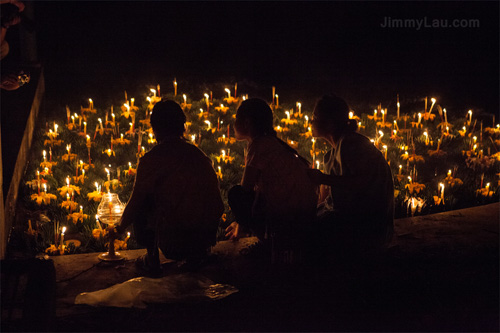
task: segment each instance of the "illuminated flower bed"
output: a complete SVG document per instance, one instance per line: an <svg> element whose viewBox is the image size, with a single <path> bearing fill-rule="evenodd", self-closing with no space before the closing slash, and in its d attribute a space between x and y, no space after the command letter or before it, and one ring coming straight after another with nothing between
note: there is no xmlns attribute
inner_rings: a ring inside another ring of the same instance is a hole
<svg viewBox="0 0 500 333"><path fill-rule="evenodd" d="M156 144L148 119L154 105L160 99L160 86L149 91L138 101L125 95L122 105L101 105L89 99L88 106L61 110L59 118L51 120L35 131L32 155L19 195L22 208L24 236L32 251L56 254L105 251L107 244L104 238L106 232L95 216L104 192L118 193L121 202L127 202L132 190L138 159ZM473 110L464 110L463 114L451 118L437 100L424 98L418 106L399 105L399 95L395 101L396 108L389 110L381 105L375 106L372 110L352 111L350 117L358 122L360 132L370 138L375 146L382 151L392 169L395 187L396 218L455 209L498 201L500 128L491 118L488 122L475 118ZM223 199L227 201L227 191L240 181L244 165L244 150L246 143L235 141L233 126L237 107L248 95L237 95L237 85L218 92L207 91L197 96L178 95L176 81L171 92L161 96L177 100L187 115L186 138L206 153L214 161L214 168L218 176ZM324 141L313 139L310 124L311 110L303 110L300 101L280 101L273 86L270 103L275 115L275 128L279 136L310 161L312 167L322 169L324 155L328 148ZM115 243L117 250L137 247L133 237L128 237ZM226 203L226 212L221 220L221 229L233 219Z"/></svg>

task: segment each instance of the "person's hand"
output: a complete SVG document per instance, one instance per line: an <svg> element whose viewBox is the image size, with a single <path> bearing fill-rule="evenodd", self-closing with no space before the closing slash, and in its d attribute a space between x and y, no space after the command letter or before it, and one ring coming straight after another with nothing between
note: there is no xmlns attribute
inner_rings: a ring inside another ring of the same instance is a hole
<svg viewBox="0 0 500 333"><path fill-rule="evenodd" d="M13 74L9 74L1 77L0 86L0 88L6 90L10 91L15 90L19 88L19 82L17 76L16 76Z"/></svg>
<svg viewBox="0 0 500 333"><path fill-rule="evenodd" d="M307 169L307 174L312 183L316 185L320 185L323 184L324 175L320 170L316 169Z"/></svg>
<svg viewBox="0 0 500 333"><path fill-rule="evenodd" d="M225 229L226 233L225 236L229 238L231 240L237 241L239 238L239 225L237 222L233 222Z"/></svg>

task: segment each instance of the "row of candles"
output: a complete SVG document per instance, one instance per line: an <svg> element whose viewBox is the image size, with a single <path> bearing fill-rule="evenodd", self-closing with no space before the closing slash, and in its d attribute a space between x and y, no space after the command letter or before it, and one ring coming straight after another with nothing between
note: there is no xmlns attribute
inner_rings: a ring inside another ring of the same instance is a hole
<svg viewBox="0 0 500 333"><path fill-rule="evenodd" d="M385 127L392 128L391 138L397 138L399 132L408 134L407 124L408 116L400 114L399 94L397 100L397 117L392 123L387 122L388 111L379 106L369 118L374 120L376 132L376 136L372 141L382 150L387 160L387 155L389 143L382 143ZM312 138L308 115L302 114L301 103L297 102L294 109L285 111L286 118L280 119L280 124L275 128L282 136L292 132L290 126L300 125L308 130L304 133L299 133L307 138L311 137L311 154L313 161L313 167L320 168L321 163L317 156L325 151L315 147L316 140ZM93 136L93 141L98 134L111 133L110 148L102 152L114 156L113 145L130 145L130 140L124 139L124 134L120 134L119 139L113 139L113 134L119 133L119 124L111 106L111 122L106 112L104 126L101 118L98 118L98 124ZM75 120L78 119L78 128L79 134L85 137L88 149L89 161L88 165L91 166L90 149L92 142L91 136L87 132L87 114L96 113L92 99L90 99L88 108L82 108L82 115L72 114L67 107L67 126L69 131L77 130ZM138 150L138 156L146 150L142 145L142 133L148 133L148 143L152 145L155 141L152 133L136 129L135 123L136 117L135 113L138 109L133 98L128 101L127 96L122 108L122 116L130 115L132 121L129 129L125 134L134 136L137 132ZM226 115L229 106L219 105L213 113L209 113L213 100L211 91L210 95L206 93L203 100L206 106L206 110L200 109L199 117L207 125L206 129L215 132L210 121L206 117L210 114ZM418 116L418 120L410 123L411 127L422 128L422 120L433 120L432 113L436 100L431 98L432 104L427 112L427 98L426 97L424 113L415 114L414 118ZM160 100L160 88L158 85L157 90L151 89L153 95L146 98L148 104L142 124L142 128L148 128L147 118L154 104ZM219 164L216 169L217 176L222 179L221 163L230 164L233 160L228 150L222 149L220 155L215 158ZM444 117L441 127L441 138L437 140L438 144L438 150L444 134L448 134L451 126L448 122L446 108L441 113ZM235 84L234 96L231 96L231 91L226 87L227 98L223 98L229 105L237 103L237 84ZM230 124L224 126L224 132L227 128L227 138L225 133L216 141L224 142L226 146L232 142L230 136ZM85 168L80 167L81 176L78 175L78 163L76 163L76 171L75 182L85 182ZM472 123L472 110L468 110L466 118L466 123L460 135L464 136L466 132L465 126L471 127ZM273 101L271 105L275 111L280 110L279 103L279 97L275 92L275 87L273 87ZM47 134L50 140L56 140L58 133L58 125L54 123L54 132L51 128ZM440 199L440 203L444 203L444 183L439 183L437 192ZM188 113L192 104L188 104L187 96L183 93L181 106ZM434 145L426 129L423 133L425 145ZM71 154L71 144L66 146L68 160L77 160L76 154ZM217 134L221 130L223 122L219 116L217 122ZM474 142L471 148L474 153L477 148L477 138L470 139ZM191 141L196 145L196 134L189 134ZM297 146L300 141L287 140L291 146ZM407 168L409 171L409 153L405 150ZM174 97L177 96L177 83L174 79ZM404 125L401 131L398 124L402 117ZM96 184L96 190L94 194L100 193L100 186ZM52 148L49 147L50 163L52 160ZM350 119L360 119L351 112ZM409 185L416 181L408 176ZM401 175L402 165L399 165L398 175ZM480 141L482 141L482 124L481 122ZM358 124L360 128L364 127L360 120ZM44 185L44 193L47 193L46 183ZM46 154L44 150L43 157L46 163ZM110 175L108 170L108 185L110 181ZM129 173L132 167L129 162ZM400 146L408 149L404 144ZM243 96L243 100L249 96ZM83 133L81 128L83 122ZM481 150L478 154L482 154Z"/></svg>

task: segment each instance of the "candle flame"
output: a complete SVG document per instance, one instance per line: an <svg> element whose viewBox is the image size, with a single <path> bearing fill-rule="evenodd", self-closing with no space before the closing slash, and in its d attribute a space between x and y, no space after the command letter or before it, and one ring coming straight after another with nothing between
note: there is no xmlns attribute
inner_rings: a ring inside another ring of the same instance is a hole
<svg viewBox="0 0 500 333"><path fill-rule="evenodd" d="M62 235L64 235L66 231L66 229L68 228L64 227L62 229Z"/></svg>

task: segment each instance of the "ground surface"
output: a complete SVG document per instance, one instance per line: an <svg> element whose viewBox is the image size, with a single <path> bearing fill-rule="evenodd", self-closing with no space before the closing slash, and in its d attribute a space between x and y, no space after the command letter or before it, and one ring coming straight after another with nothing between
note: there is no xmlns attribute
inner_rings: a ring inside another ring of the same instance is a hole
<svg viewBox="0 0 500 333"><path fill-rule="evenodd" d="M119 264L98 263L97 254L88 254L54 257L57 287L55 331L499 331L499 217L500 203L490 205L419 217L395 220L396 237L388 252L370 265L319 267L304 270L275 273L268 280L251 273L239 251L254 240L248 239L240 243L222 242L215 247L219 254L219 261L208 266L199 273L210 278L217 283L230 283L239 288L239 292L217 301L178 302L167 304L153 304L144 309L131 309L74 305L76 294L105 288L140 275L135 269L134 261L144 250L122 251L127 260ZM164 258L164 275L176 274L176 267Z"/></svg>

